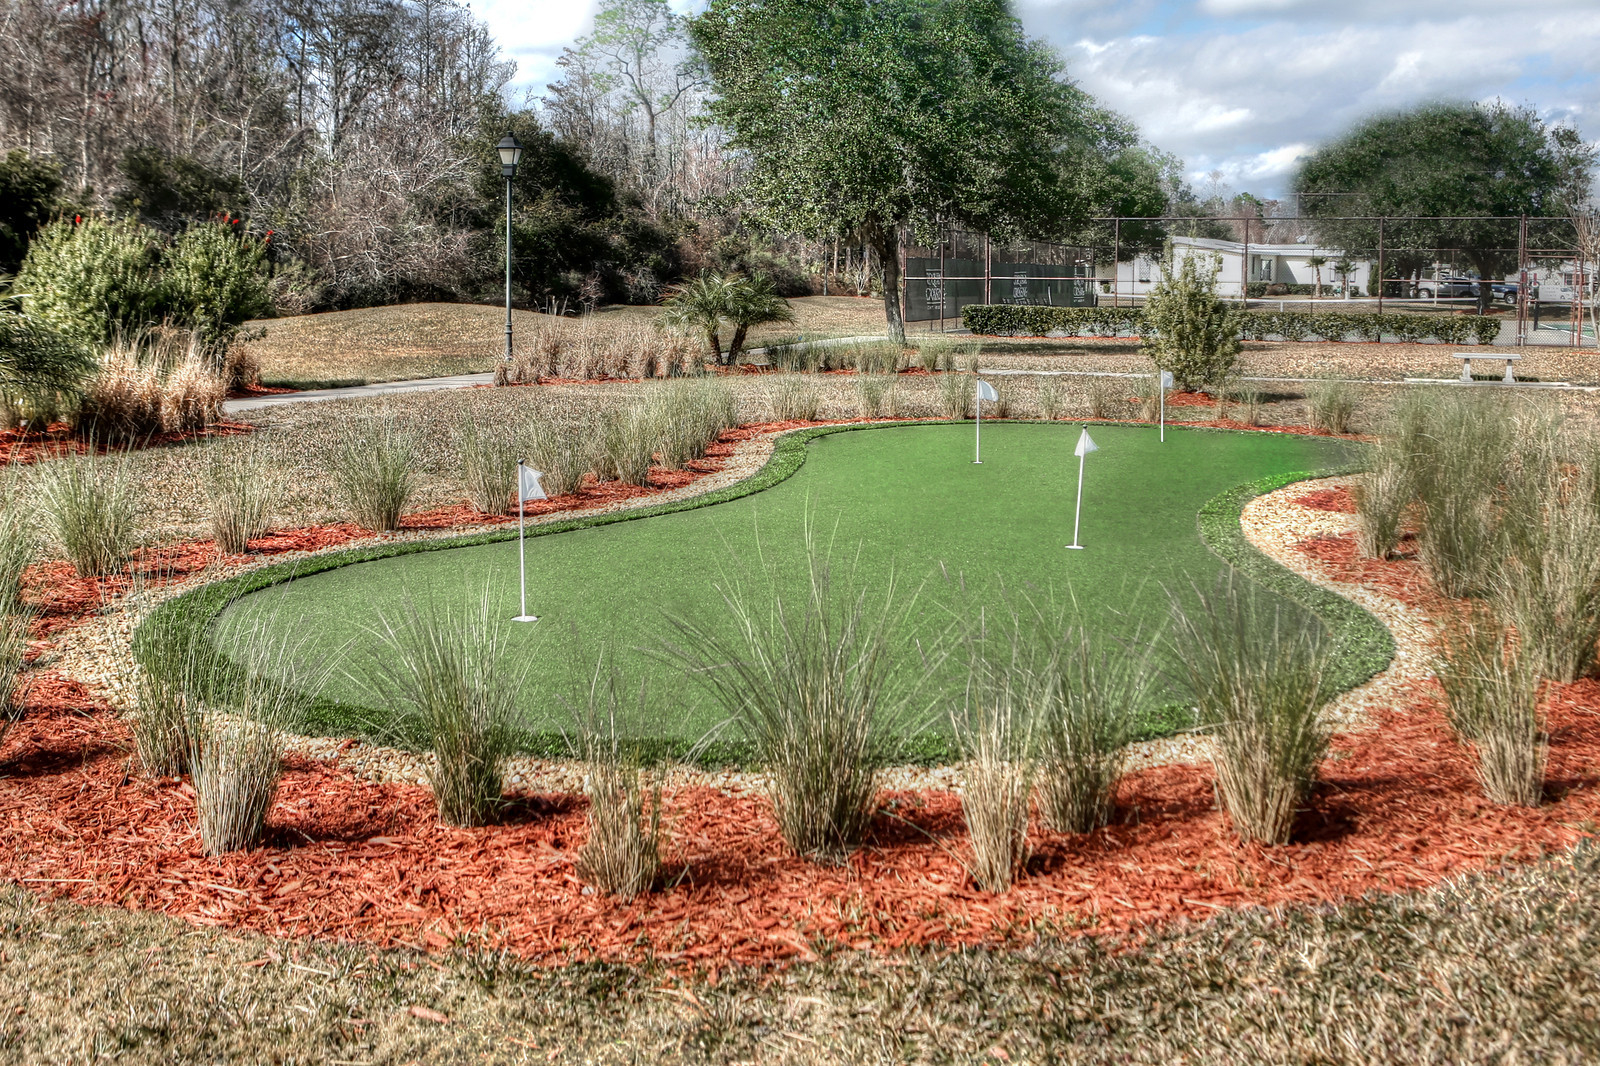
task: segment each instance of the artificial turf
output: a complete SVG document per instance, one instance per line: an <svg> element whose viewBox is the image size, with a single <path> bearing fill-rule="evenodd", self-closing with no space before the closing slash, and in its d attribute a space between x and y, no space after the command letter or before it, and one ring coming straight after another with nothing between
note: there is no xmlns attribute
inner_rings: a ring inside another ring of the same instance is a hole
<svg viewBox="0 0 1600 1066"><path fill-rule="evenodd" d="M508 631L509 653L528 669L524 700L533 734L553 735L569 721L563 702L583 689L600 649L609 647L630 686L648 678L644 720L627 724L637 734L680 748L709 734L725 716L658 651L672 636L669 615L729 622L722 592L738 581L758 601L774 584L797 593L805 575L803 541L806 524L858 586L881 591L892 574L906 594L919 589L919 613L929 634L1023 595L1075 602L1086 624L1125 637L1147 637L1162 628L1171 593L1211 584L1227 567L1200 539L1196 515L1209 499L1234 486L1287 472L1328 468L1349 461L1348 446L1334 440L1274 434L1169 429L1164 445L1148 427L1096 426L1083 489L1082 551L1069 550L1077 485L1076 424L985 424L983 465L974 464L971 425L903 426L829 435L814 440L798 473L765 491L709 507L527 539L528 607L542 619ZM373 630L380 618L400 619L407 599L458 607L490 586L508 620L517 610L518 545L514 540L368 561L319 573L247 597L223 615L222 641L256 621L300 634L344 663L328 694L340 702L373 709L379 702L367 678L379 644ZM934 738L943 733L941 710L959 689L960 668L952 661L937 678L926 731ZM1322 625L1303 606L1280 599L1285 616L1310 627ZM1172 726L1156 712L1175 693L1157 693L1148 730Z"/></svg>

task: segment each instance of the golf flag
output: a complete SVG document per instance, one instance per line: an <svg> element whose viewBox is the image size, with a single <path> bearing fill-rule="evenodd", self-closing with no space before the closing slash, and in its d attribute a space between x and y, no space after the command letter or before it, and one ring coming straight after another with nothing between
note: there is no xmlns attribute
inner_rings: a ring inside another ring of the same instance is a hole
<svg viewBox="0 0 1600 1066"><path fill-rule="evenodd" d="M541 484L542 473L527 466L519 463L518 469L519 475L519 503L534 500L542 500L548 498Z"/></svg>
<svg viewBox="0 0 1600 1066"><path fill-rule="evenodd" d="M1174 378L1172 372L1164 370L1159 373L1159 390L1160 394L1159 409L1159 428L1160 440L1164 443L1165 420L1164 415L1165 391L1174 387Z"/></svg>
<svg viewBox="0 0 1600 1066"><path fill-rule="evenodd" d="M975 427L975 455L974 464L981 465L981 422L982 404L985 400L995 403L998 399L998 395L993 386L979 377L976 382Z"/></svg>
<svg viewBox="0 0 1600 1066"><path fill-rule="evenodd" d="M980 378L977 383L977 394L979 399L991 402L998 402L998 394L992 385Z"/></svg>
<svg viewBox="0 0 1600 1066"><path fill-rule="evenodd" d="M1174 387L1174 377L1171 371L1162 371L1160 377L1160 387L1164 389L1170 389Z"/></svg>
<svg viewBox="0 0 1600 1066"><path fill-rule="evenodd" d="M1081 431L1074 453L1080 460L1079 476L1078 480L1073 543L1066 547L1076 550L1081 550L1083 546L1078 543L1081 514L1082 494L1085 458L1088 454L1099 450L1097 445L1090 436L1086 428Z"/></svg>

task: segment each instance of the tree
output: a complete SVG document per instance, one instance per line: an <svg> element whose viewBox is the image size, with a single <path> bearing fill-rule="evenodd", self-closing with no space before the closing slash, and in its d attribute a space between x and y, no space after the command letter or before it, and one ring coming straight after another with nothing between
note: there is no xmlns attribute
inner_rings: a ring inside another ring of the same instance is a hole
<svg viewBox="0 0 1600 1066"><path fill-rule="evenodd" d="M691 37L708 65L715 94L708 109L749 167L743 197L756 218L775 229L823 240L845 235L872 247L884 272L884 309L891 338L905 340L900 295L899 242L903 227L952 221L999 233L1050 233L1059 230L1065 207L1057 165L1077 91L1063 79L1059 59L1043 45L1027 40L1002 0L715 0L690 24Z"/></svg>
<svg viewBox="0 0 1600 1066"><path fill-rule="evenodd" d="M1561 215L1567 211L1562 190L1593 167L1594 153L1571 129L1547 126L1532 108L1448 103L1427 105L1402 113L1368 120L1303 162L1294 187L1304 213L1317 217L1320 238L1355 255L1365 255L1379 244L1378 222L1347 216L1386 216L1384 237L1387 248L1405 250L1458 250L1476 267L1479 279L1479 312L1487 312L1492 298L1490 281L1515 269L1519 216Z"/></svg>
<svg viewBox="0 0 1600 1066"><path fill-rule="evenodd" d="M0 159L0 274L14 273L21 264L32 238L57 208L62 183L59 166L51 161L35 158L20 149L13 149Z"/></svg>
<svg viewBox="0 0 1600 1066"><path fill-rule="evenodd" d="M118 213L138 215L142 220L166 232L179 232L189 223L239 211L245 206L246 196L243 184L236 175L222 173L191 157L172 154L152 144L127 150L123 159L124 186L111 200Z"/></svg>
<svg viewBox="0 0 1600 1066"><path fill-rule="evenodd" d="M1315 272L1314 296L1320 298L1322 281L1322 268L1328 264L1327 256L1315 255L1307 258L1306 262Z"/></svg>
<svg viewBox="0 0 1600 1066"><path fill-rule="evenodd" d="M756 326L793 321L795 316L787 301L776 292L772 278L764 273L757 273L745 278L737 278L730 288L726 317L734 327L727 358L728 364L736 364L743 351L749 329Z"/></svg>
<svg viewBox="0 0 1600 1066"><path fill-rule="evenodd" d="M1240 311L1221 300L1217 294L1217 279L1222 267L1221 256L1193 253L1175 257L1169 245L1160 279L1145 300L1144 313L1148 334L1141 345L1159 369L1171 371L1180 390L1220 385L1232 370L1240 348L1241 322Z"/></svg>
<svg viewBox="0 0 1600 1066"><path fill-rule="evenodd" d="M731 305L730 280L723 276L702 271L698 276L671 289L664 303L663 326L683 334L699 333L706 341L708 352L719 364L724 363L719 332Z"/></svg>

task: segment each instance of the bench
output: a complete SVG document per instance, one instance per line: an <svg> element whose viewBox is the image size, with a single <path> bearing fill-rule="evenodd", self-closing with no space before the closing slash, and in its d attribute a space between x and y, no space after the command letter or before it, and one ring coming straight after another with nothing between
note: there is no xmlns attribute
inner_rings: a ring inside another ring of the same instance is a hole
<svg viewBox="0 0 1600 1066"><path fill-rule="evenodd" d="M1513 363L1521 357L1516 354L1476 352L1458 352L1453 353L1454 357L1462 360L1461 381L1469 383L1473 380L1471 374L1471 367L1473 359L1505 359L1505 371L1502 379L1502 383L1514 383Z"/></svg>

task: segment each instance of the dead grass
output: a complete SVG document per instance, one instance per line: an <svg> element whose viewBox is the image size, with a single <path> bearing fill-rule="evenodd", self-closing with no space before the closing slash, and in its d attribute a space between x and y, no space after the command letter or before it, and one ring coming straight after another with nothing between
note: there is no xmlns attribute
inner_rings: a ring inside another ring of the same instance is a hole
<svg viewBox="0 0 1600 1066"><path fill-rule="evenodd" d="M257 362L262 385L315 388L493 371L504 356L504 307L462 304L425 303L317 314L251 323L266 330L262 338L241 345L240 358ZM797 321L780 327L753 328L748 345L759 346L770 339L794 334L876 334L885 331L882 302L848 297L808 297L792 300ZM618 306L600 309L595 316L599 325L631 330L653 324L661 308ZM517 351L530 344L552 316L513 310L513 330Z"/></svg>
<svg viewBox="0 0 1600 1066"><path fill-rule="evenodd" d="M265 938L194 927L160 916L46 903L20 888L0 889L0 942L7 980L0 984L0 1057L7 1061L375 1063L789 1063L1212 1062L1381 1064L1414 1063L1592 1062L1600 1052L1600 850L1586 844L1571 855L1502 874L1477 876L1424 893L1277 914L1229 913L1201 927L1157 933L1138 946L1069 939L1018 951L905 952L885 957L846 952L779 970L734 968L690 977L661 968L594 964L545 969L474 950L470 936L441 956Z"/></svg>

